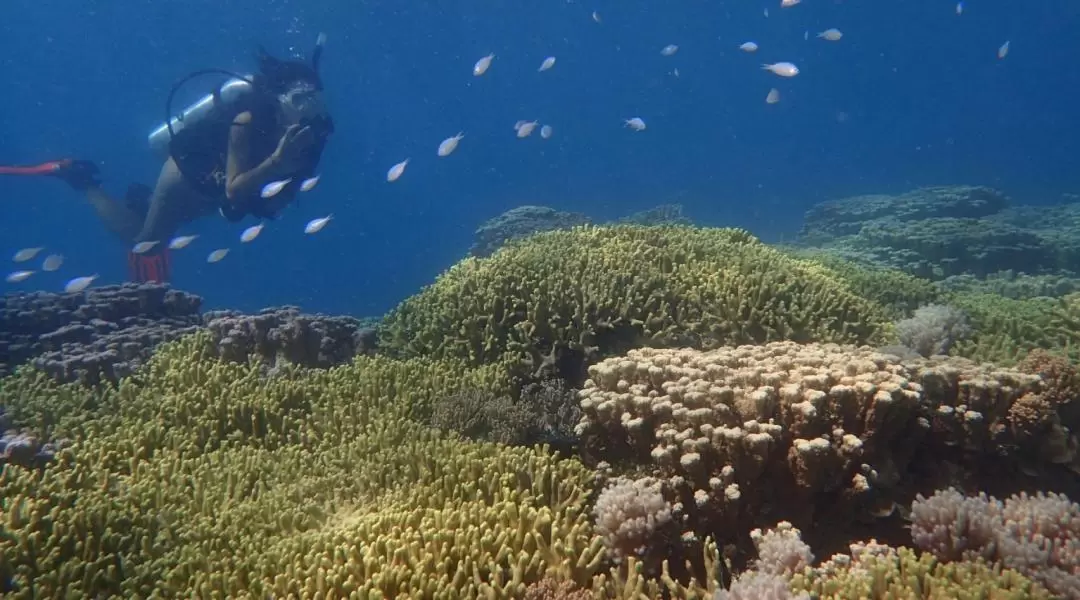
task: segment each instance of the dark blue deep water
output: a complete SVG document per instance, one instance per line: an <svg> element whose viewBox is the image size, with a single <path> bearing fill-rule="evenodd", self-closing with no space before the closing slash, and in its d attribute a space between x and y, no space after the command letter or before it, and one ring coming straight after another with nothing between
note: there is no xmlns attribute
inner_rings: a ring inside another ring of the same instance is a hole
<svg viewBox="0 0 1080 600"><path fill-rule="evenodd" d="M100 163L107 189L118 196L132 180L152 184L162 161L147 149L145 134L165 117L165 98L172 84L193 70L214 67L250 72L257 44L282 57L309 52L319 31L329 36L322 69L337 129L320 167L322 183L251 244L237 243L245 226L210 217L182 229L202 237L175 257L174 284L204 295L209 305L247 309L289 303L314 311L363 315L385 312L465 254L478 223L514 206L531 202L610 219L666 202L678 202L700 224L745 227L769 241L794 234L807 207L826 199L862 193L890 193L928 184L961 183L999 187L1019 203L1054 203L1080 188L1080 4L1071 0L969 0L959 18L951 0L809 0L785 10L772 0L640 2L622 0L413 2L196 0L114 1L7 1L0 24L0 164L23 164L72 155ZM39 273L22 284L0 283L0 289L58 289L72 276L99 272L101 284L124 281L126 246L105 231L84 199L55 179L0 177L0 250L5 258L24 246L45 246L68 257L59 273ZM511 126L523 118L553 125L553 139L517 139ZM793 61L802 71L794 79L781 79L758 68L774 61ZM460 130L467 134L456 153L445 159L435 157L437 143ZM221 80L211 77L186 85L178 100L182 107ZM332 212L336 219L319 235L303 236L303 223ZM472 77L472 64L490 51L498 55L486 76ZM386 169L408 156L412 159L402 180L387 184ZM226 245L234 252L220 264L205 264L206 252ZM814 38L815 33L834 26L845 34L836 44ZM621 125L632 115L646 119L648 130L636 134ZM558 57L554 70L538 74L537 67L548 54ZM764 95L775 85L782 102L768 107ZM748 39L761 45L756 55L736 50ZM1000 61L996 49L1008 39L1012 52ZM667 43L680 46L674 57L659 54Z"/></svg>

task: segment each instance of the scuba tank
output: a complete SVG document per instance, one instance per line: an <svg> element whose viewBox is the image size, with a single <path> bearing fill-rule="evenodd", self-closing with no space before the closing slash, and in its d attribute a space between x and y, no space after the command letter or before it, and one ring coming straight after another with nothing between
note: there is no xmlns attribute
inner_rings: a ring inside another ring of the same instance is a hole
<svg viewBox="0 0 1080 600"><path fill-rule="evenodd" d="M210 118L218 111L227 110L254 91L254 86L250 77L234 77L226 81L216 90L193 103L184 109L179 116L173 117L152 130L148 137L148 141L150 148L164 157L168 157L170 153L170 143L173 137L186 128L194 126Z"/></svg>

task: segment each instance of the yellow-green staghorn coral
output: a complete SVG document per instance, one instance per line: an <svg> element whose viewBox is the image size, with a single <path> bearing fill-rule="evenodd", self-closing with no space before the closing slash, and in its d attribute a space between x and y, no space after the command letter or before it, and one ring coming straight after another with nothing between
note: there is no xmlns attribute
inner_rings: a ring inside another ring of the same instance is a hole
<svg viewBox="0 0 1080 600"><path fill-rule="evenodd" d="M1042 348L1074 358L1079 357L1080 330L1076 328L1077 321L1068 319L1069 300L1040 297L1018 300L987 293L962 292L951 295L947 300L948 304L964 311L969 315L974 331L972 338L955 345L951 353L982 361L1005 365L1014 364L1023 358L1031 349Z"/></svg>
<svg viewBox="0 0 1080 600"><path fill-rule="evenodd" d="M883 600L1046 600L1052 597L1045 589L1013 570L981 561L965 561L953 563L941 563L928 554L917 555L908 548L893 549L869 543L853 545L851 556L840 555L818 567L808 569L792 578L792 586L795 591L807 591L817 600L848 600L852 599Z"/></svg>
<svg viewBox="0 0 1080 600"><path fill-rule="evenodd" d="M858 295L881 304L895 318L905 317L921 306L939 301L944 294L930 281L908 274L902 271L874 265L862 264L841 257L826 250L814 249L790 249L791 255L816 262L836 273L836 279Z"/></svg>
<svg viewBox="0 0 1080 600"><path fill-rule="evenodd" d="M560 460L541 449L514 448L449 439L412 419L437 398L467 386L499 387L501 366L469 370L451 361L359 359L352 365L326 371L287 371L273 378L261 377L258 366L222 363L212 358L206 334L165 346L143 370L114 389L93 390L56 384L29 370L0 382L0 401L20 424L71 440L54 462L41 471L8 466L0 477L0 587L16 598L106 597L513 598L545 575L587 584L603 565L602 541L592 532L587 505L593 475L576 460Z"/></svg>
<svg viewBox="0 0 1080 600"><path fill-rule="evenodd" d="M417 295L405 301L386 318L380 333L381 349L398 356L460 357L475 365L511 357L519 375L536 376L553 373L579 381L586 365L606 356L640 346L690 346L708 348L722 345L783 340L863 343L877 340L889 316L885 309L838 282L836 273L817 263L795 259L740 230L685 227L585 226L570 230L546 232L509 244L487 259L468 258L458 263Z"/></svg>

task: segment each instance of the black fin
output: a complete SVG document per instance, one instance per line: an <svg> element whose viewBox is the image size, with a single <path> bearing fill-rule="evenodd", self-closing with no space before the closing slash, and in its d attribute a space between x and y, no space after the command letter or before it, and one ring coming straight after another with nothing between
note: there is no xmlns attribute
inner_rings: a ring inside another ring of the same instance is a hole
<svg viewBox="0 0 1080 600"><path fill-rule="evenodd" d="M129 185L125 198L125 203L128 208L140 215L144 217L147 215L149 208L149 201L153 191L149 186L138 183L133 183Z"/></svg>

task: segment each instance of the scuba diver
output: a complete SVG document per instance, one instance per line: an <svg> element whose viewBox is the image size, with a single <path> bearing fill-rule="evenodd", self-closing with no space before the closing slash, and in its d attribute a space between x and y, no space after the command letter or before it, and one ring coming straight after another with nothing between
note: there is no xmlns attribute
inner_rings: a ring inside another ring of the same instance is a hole
<svg viewBox="0 0 1080 600"><path fill-rule="evenodd" d="M257 73L250 78L218 69L199 70L177 83L169 94L167 121L149 135L150 146L168 153L154 188L132 183L123 202L111 197L102 189L97 166L92 161L65 159L28 167L0 167L0 174L55 176L86 196L105 226L133 247L143 242L156 242L149 251L138 253L129 248L129 267L133 281L168 281L171 269L168 242L182 225L217 211L232 223L249 215L262 219L272 219L294 199L303 182L312 178L334 124L324 104L319 67L325 36L320 34L310 63L294 60L278 60L259 48ZM196 76L221 73L233 78L174 118L171 111L172 97L181 85ZM265 199L260 191L269 183L287 181L281 191Z"/></svg>

